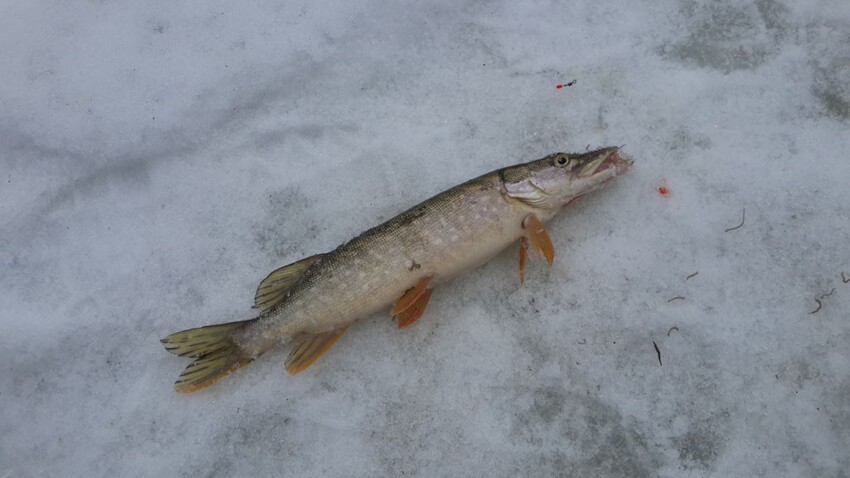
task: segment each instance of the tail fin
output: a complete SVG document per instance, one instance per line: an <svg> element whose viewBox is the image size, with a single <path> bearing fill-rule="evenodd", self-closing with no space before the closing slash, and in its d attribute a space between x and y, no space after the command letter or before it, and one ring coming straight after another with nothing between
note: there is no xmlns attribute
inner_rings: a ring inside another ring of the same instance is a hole
<svg viewBox="0 0 850 478"><path fill-rule="evenodd" d="M182 356L190 357L196 359L182 373L175 383L175 391L183 393L193 392L210 385L252 361L252 357L241 350L235 339L236 333L257 319L206 326L183 331L172 334L161 340L167 351Z"/></svg>

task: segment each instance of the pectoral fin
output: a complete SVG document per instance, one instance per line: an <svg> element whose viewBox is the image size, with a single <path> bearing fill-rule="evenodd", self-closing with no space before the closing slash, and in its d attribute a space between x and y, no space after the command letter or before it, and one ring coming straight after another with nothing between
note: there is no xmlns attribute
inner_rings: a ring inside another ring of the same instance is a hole
<svg viewBox="0 0 850 478"><path fill-rule="evenodd" d="M532 247L538 255L544 256L551 267L554 257L554 247L551 240L542 223L534 214L527 216L523 222L523 226L526 231L526 235Z"/></svg>
<svg viewBox="0 0 850 478"><path fill-rule="evenodd" d="M255 297L255 301L254 308L264 311L274 306L284 299L289 289L299 281L310 267L324 255L322 254L317 254L277 269L269 274L259 285Z"/></svg>
<svg viewBox="0 0 850 478"><path fill-rule="evenodd" d="M519 273L521 284L521 286L524 282L525 269L527 257L528 247L528 240L524 235L521 239L519 261Z"/></svg>
<svg viewBox="0 0 850 478"><path fill-rule="evenodd" d="M295 345L285 362L285 367L287 372L294 375L306 369L329 349L343 334L347 327L317 334L303 334L297 337Z"/></svg>
<svg viewBox="0 0 850 478"><path fill-rule="evenodd" d="M429 288L424 291L411 306L396 315L398 322L398 328L403 328L412 324L422 316L427 306L433 290Z"/></svg>

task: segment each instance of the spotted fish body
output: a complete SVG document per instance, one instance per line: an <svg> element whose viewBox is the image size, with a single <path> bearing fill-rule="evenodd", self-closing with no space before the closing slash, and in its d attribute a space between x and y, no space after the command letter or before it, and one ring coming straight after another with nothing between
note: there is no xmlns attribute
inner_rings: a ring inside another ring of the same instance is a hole
<svg viewBox="0 0 850 478"><path fill-rule="evenodd" d="M368 317L393 305L392 313L399 318L399 325L412 324L422 313L434 287L484 263L515 242L522 243L521 272L524 267L527 242L550 261L554 251L542 225L566 205L629 169L631 161L620 156L617 148L606 148L583 154L556 153L539 160L493 171L436 195L329 252L311 257L275 271L260 284L255 306L262 311L256 319L191 329L171 335L162 341L170 352L194 358L174 387L179 391L193 391L208 385L280 343L295 340L296 344L287 362L287 369L294 374L307 367L331 346L354 321Z"/></svg>
<svg viewBox="0 0 850 478"><path fill-rule="evenodd" d="M354 319L367 317L386 308L423 278L433 275L435 285L482 264L519 239L522 234L522 220L529 210L502 198L498 173L490 173L451 189L412 208L381 225L369 230L321 258L305 274L304 278L291 289L290 296L269 312L266 319L256 325L264 334L285 337L295 332L317 333L349 324Z"/></svg>

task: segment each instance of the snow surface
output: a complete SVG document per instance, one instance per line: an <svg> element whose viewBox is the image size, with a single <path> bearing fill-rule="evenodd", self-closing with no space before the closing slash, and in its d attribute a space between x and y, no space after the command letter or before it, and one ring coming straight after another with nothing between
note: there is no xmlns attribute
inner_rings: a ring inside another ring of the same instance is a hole
<svg viewBox="0 0 850 478"><path fill-rule="evenodd" d="M261 2L105 2L4 2L0 7L0 291L0 476L552 476L847 476L850 465L850 282L850 197L850 2L843 0L488 2ZM174 393L171 385L187 362L164 351L158 339L180 329L250 317L256 283L275 267L334 247L431 195L488 170L552 153L621 144L636 161L631 173L562 214L548 225L558 253L552 267L533 257L524 288L517 283L516 247L437 291L423 319L400 332L385 314L361 321L312 368L293 378L282 373L283 347L211 388L187 396Z"/></svg>

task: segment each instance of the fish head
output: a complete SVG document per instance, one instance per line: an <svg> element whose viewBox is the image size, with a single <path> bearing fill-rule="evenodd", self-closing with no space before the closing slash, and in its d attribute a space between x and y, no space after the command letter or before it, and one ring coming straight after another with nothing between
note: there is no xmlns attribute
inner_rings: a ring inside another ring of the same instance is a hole
<svg viewBox="0 0 850 478"><path fill-rule="evenodd" d="M544 212L553 213L586 194L600 188L612 179L628 171L633 161L619 154L619 147L608 147L580 154L570 153L555 153L542 159L502 169L499 173L503 183L505 195Z"/></svg>

